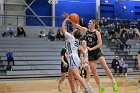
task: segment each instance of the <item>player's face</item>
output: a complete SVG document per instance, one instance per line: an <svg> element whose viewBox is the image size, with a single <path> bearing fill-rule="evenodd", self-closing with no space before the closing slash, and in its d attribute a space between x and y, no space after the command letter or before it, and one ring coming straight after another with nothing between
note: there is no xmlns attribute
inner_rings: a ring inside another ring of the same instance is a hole
<svg viewBox="0 0 140 93"><path fill-rule="evenodd" d="M82 42L82 46L85 47L87 45L86 42Z"/></svg>
<svg viewBox="0 0 140 93"><path fill-rule="evenodd" d="M88 23L88 27L90 28L94 27L94 24L91 19Z"/></svg>

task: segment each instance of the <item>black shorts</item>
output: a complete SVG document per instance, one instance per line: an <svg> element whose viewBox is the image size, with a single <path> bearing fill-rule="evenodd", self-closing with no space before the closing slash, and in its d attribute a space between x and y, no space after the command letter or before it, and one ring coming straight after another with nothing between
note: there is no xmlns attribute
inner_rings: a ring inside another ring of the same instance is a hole
<svg viewBox="0 0 140 93"><path fill-rule="evenodd" d="M68 67L64 67L62 61L61 64L61 73L67 73L68 71Z"/></svg>
<svg viewBox="0 0 140 93"><path fill-rule="evenodd" d="M103 52L100 50L96 50L94 51L89 51L88 54L88 60L90 61L94 61L98 60L99 57L104 56Z"/></svg>

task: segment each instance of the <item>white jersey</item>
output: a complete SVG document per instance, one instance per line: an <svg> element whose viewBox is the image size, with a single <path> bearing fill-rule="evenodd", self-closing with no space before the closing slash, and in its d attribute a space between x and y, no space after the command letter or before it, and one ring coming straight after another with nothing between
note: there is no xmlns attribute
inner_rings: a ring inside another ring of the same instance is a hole
<svg viewBox="0 0 140 93"><path fill-rule="evenodd" d="M66 47L68 52L68 58L69 68L75 67L79 68L81 61L78 55L78 51L79 41L78 40L74 38L74 36L67 32L65 34L66 43Z"/></svg>
<svg viewBox="0 0 140 93"><path fill-rule="evenodd" d="M87 47L84 51L85 53L85 57L88 63L88 51ZM88 67L88 64L86 63L83 64L82 62L81 67L82 68L84 68L85 69L87 65ZM80 58L83 59L83 53L80 53Z"/></svg>
<svg viewBox="0 0 140 93"><path fill-rule="evenodd" d="M87 48L83 51L85 52L85 57L87 61L88 59L88 49ZM80 53L80 58L83 59L83 53Z"/></svg>

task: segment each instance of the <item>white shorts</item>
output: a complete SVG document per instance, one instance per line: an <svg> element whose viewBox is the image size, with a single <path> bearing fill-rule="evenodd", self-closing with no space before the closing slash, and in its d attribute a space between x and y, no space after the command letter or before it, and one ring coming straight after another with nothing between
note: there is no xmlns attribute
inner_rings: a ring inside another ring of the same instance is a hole
<svg viewBox="0 0 140 93"><path fill-rule="evenodd" d="M69 69L71 69L73 67L79 68L80 66L81 61L79 57L78 56L74 56L72 55L68 57Z"/></svg>

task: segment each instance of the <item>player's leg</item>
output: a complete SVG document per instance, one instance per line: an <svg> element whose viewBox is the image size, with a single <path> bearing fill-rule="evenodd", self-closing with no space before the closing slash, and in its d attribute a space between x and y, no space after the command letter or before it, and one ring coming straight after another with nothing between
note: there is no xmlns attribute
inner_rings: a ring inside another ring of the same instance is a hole
<svg viewBox="0 0 140 93"><path fill-rule="evenodd" d="M74 93L76 93L77 89L76 81L75 80L74 75L72 71L72 67L68 72L68 78L71 89L72 93L76 92Z"/></svg>
<svg viewBox="0 0 140 93"><path fill-rule="evenodd" d="M99 76L96 69L97 65L95 61L90 61L89 63L92 73L97 84L99 88L99 93L104 93L104 89L101 84Z"/></svg>
<svg viewBox="0 0 140 93"><path fill-rule="evenodd" d="M86 82L87 82L89 88L90 87L92 89L92 86L89 84L89 80L90 80L90 67L89 64L87 65L84 68L86 70ZM92 91L94 91L92 90Z"/></svg>
<svg viewBox="0 0 140 93"><path fill-rule="evenodd" d="M74 67L70 70L72 70L74 76L82 85L85 89L85 93L92 93L90 88L88 86L84 78L80 76L79 69L75 67Z"/></svg>
<svg viewBox="0 0 140 93"><path fill-rule="evenodd" d="M87 83L89 83L90 77L90 66L88 64L85 68L86 72L86 79Z"/></svg>
<svg viewBox="0 0 140 93"><path fill-rule="evenodd" d="M113 77L113 76L109 68L106 63L105 58L106 57L102 56L98 58L99 61L103 68L104 68L105 72L110 79L112 80L113 84L113 89L114 91L118 91L118 86L114 78Z"/></svg>
<svg viewBox="0 0 140 93"><path fill-rule="evenodd" d="M67 73L61 73L61 77L59 81L58 88L59 92L63 91L62 90L63 83L66 78Z"/></svg>

